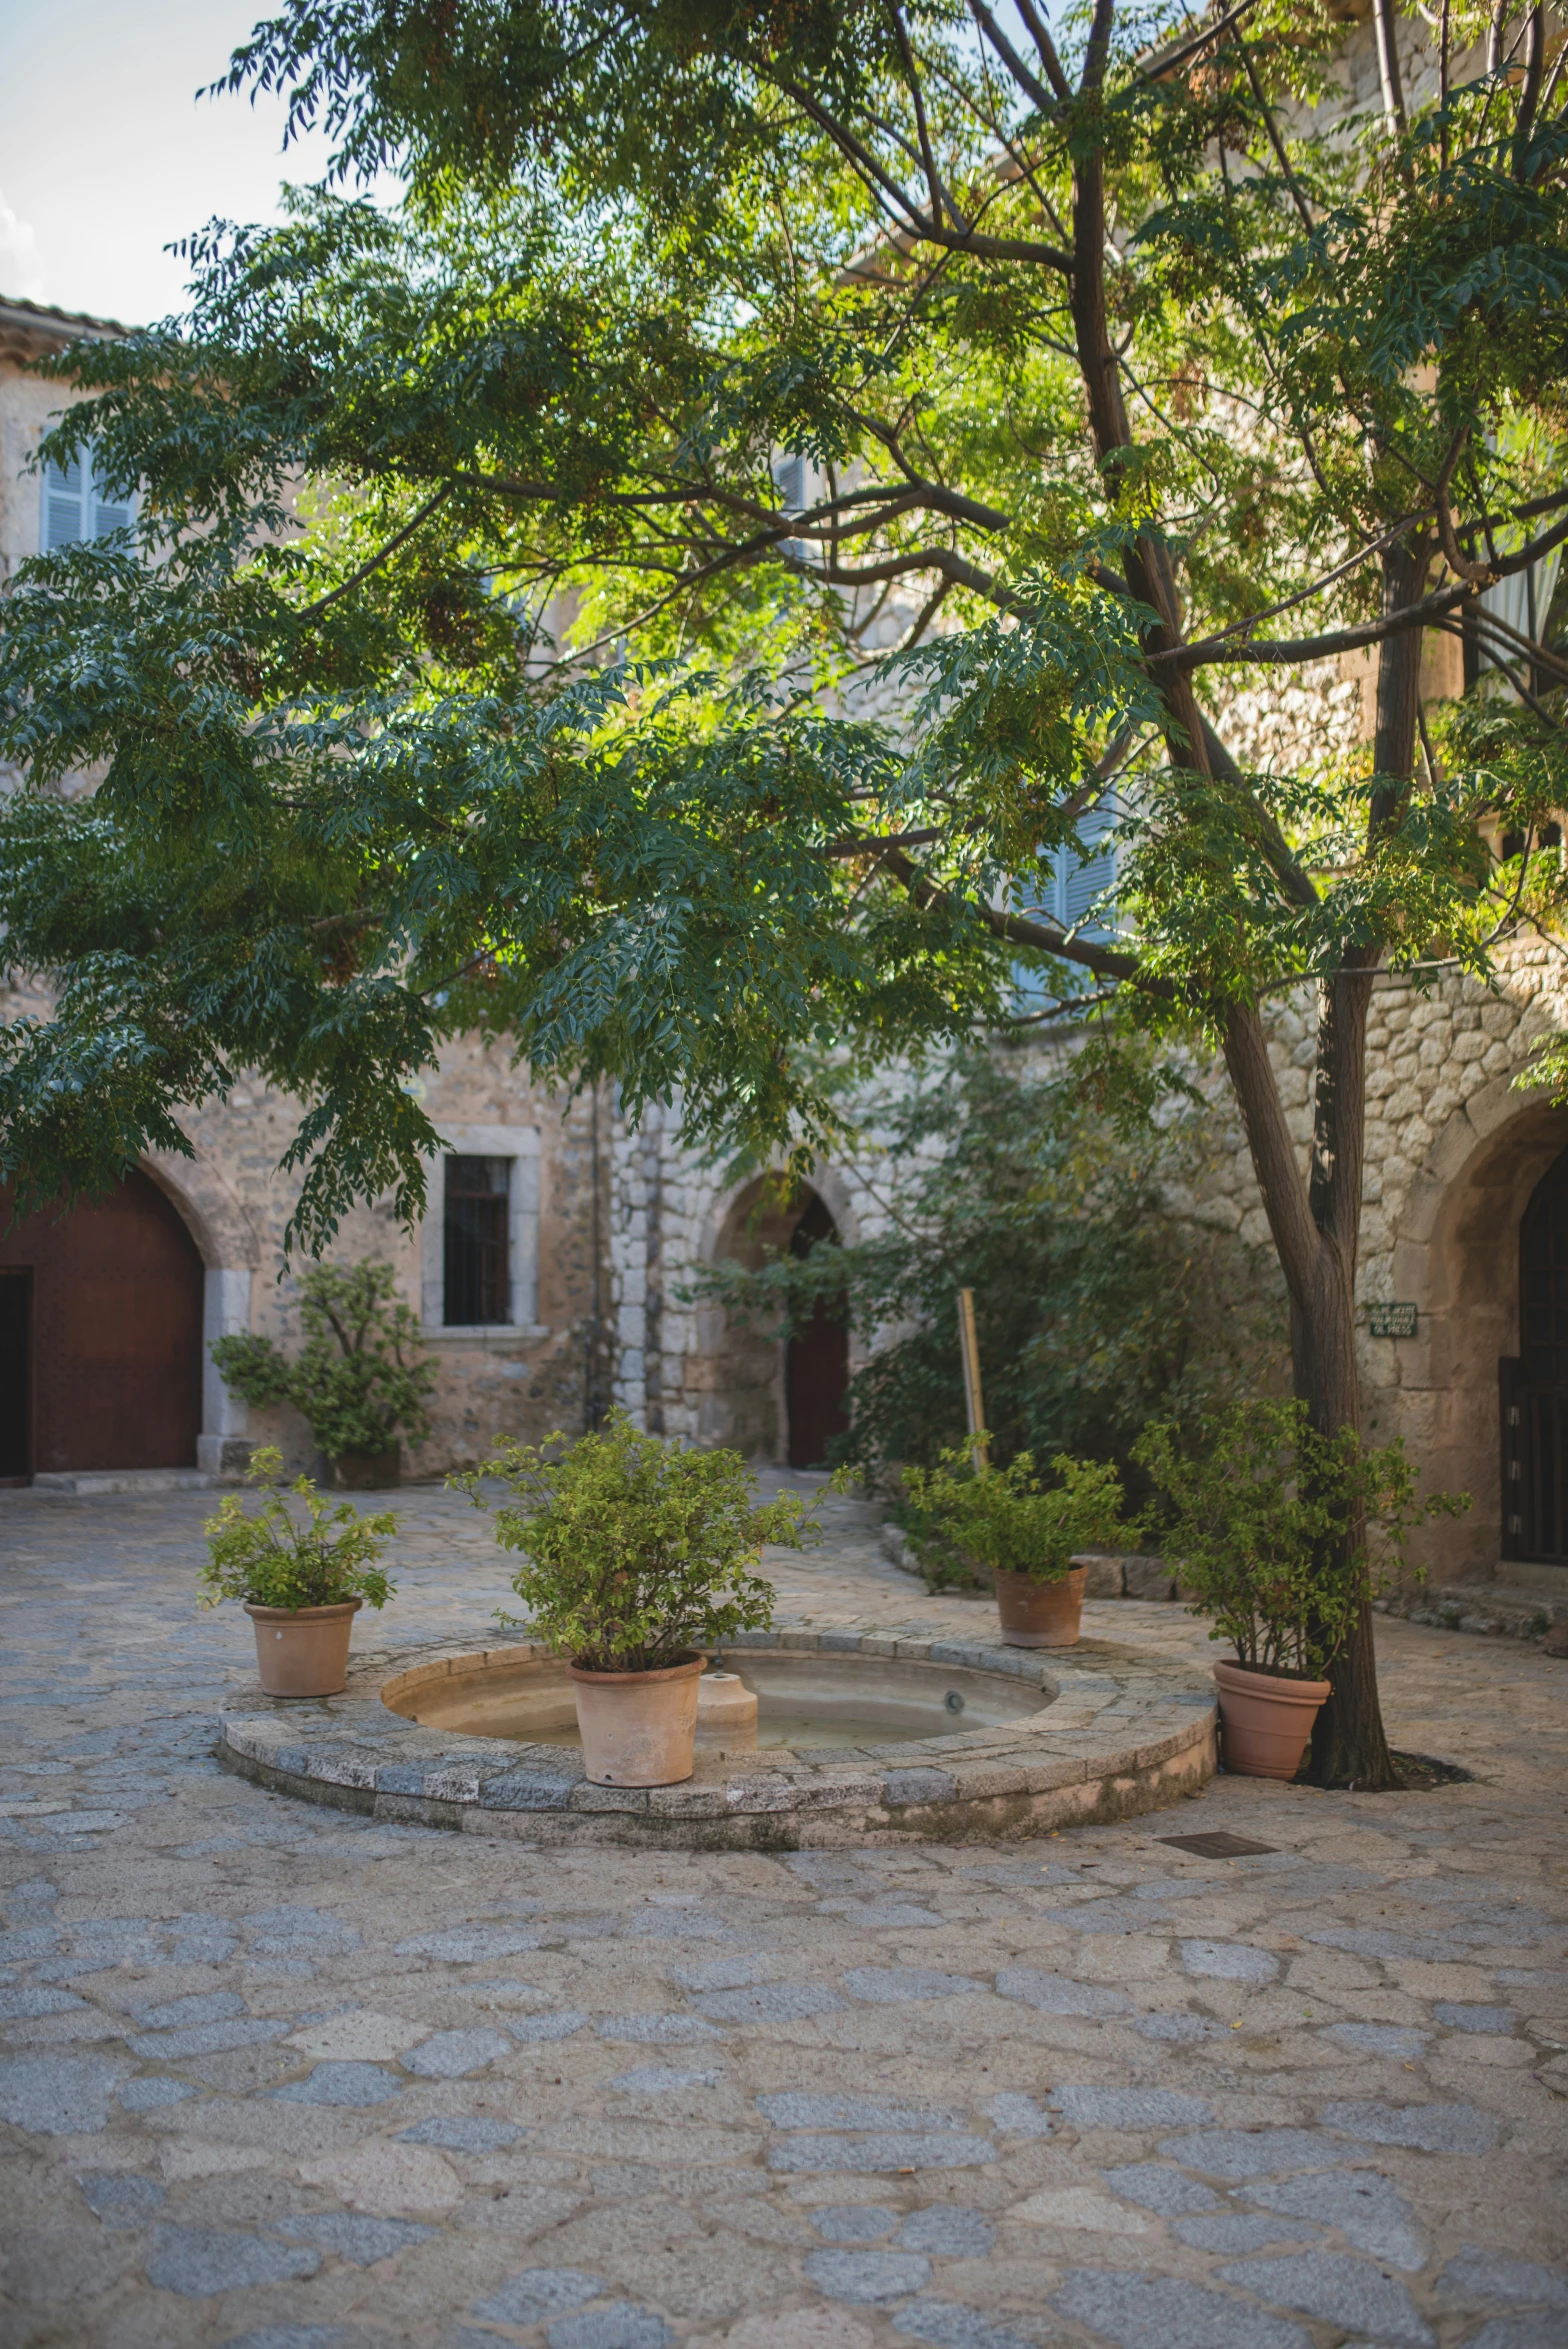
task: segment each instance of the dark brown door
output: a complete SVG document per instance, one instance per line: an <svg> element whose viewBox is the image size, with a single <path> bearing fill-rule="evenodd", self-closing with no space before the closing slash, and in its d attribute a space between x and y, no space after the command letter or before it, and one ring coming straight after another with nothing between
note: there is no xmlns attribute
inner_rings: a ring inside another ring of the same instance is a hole
<svg viewBox="0 0 1568 2349"><path fill-rule="evenodd" d="M31 1473L194 1465L201 1417L204 1268L178 1211L148 1177L133 1172L115 1191L56 1220L47 1210L0 1234L0 1275L30 1273L31 1309L26 1377L31 1389ZM0 1225L9 1208L0 1192Z"/></svg>
<svg viewBox="0 0 1568 2349"><path fill-rule="evenodd" d="M789 1466L814 1469L825 1465L830 1438L845 1432L849 1424L845 1401L849 1380L849 1329L841 1308L826 1299L818 1303L809 1322L788 1340L786 1354L786 1399ZM838 1234L832 1215L820 1197L813 1197L790 1237L790 1254L802 1259L820 1245L836 1246Z"/></svg>
<svg viewBox="0 0 1568 2349"><path fill-rule="evenodd" d="M21 1270L0 1270L0 1484L25 1480L31 1473L31 1360L30 1327L31 1274Z"/></svg>
<svg viewBox="0 0 1568 2349"><path fill-rule="evenodd" d="M1520 1356L1500 1363L1502 1415L1502 1518L1504 1555L1512 1558L1568 1565L1568 1155L1564 1154L1536 1187L1520 1227Z"/></svg>

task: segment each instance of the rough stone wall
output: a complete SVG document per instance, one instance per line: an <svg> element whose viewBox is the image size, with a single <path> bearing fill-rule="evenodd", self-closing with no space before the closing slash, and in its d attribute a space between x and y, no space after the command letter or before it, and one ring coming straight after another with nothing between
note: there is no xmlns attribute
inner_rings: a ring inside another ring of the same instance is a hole
<svg viewBox="0 0 1568 2349"><path fill-rule="evenodd" d="M1357 1292L1365 1423L1372 1441L1403 1438L1427 1489L1469 1492L1473 1506L1463 1520L1437 1523L1420 1537L1412 1552L1437 1581L1486 1578L1496 1571L1502 1546L1498 1362L1518 1352L1518 1225L1535 1185L1568 1143L1568 1114L1515 1082L1528 1068L1532 1041L1568 1019L1568 960L1555 942L1523 938L1506 947L1492 988L1447 971L1425 992L1410 980L1384 975L1376 983L1368 1035L1368 1102L1362 1243ZM1243 1136L1219 1071L1207 1080L1222 1115L1219 1150L1200 1184L1172 1205L1266 1247L1267 1225ZM1283 1003L1272 1020L1271 1057L1304 1173L1310 1139L1313 1042L1310 1000ZM1369 1306L1395 1300L1417 1306L1416 1337L1397 1340L1370 1335Z"/></svg>
<svg viewBox="0 0 1568 2349"><path fill-rule="evenodd" d="M636 1133L620 1127L616 1139L610 1249L610 1276L618 1350L614 1398L638 1423L694 1442L733 1445L754 1460L781 1460L787 1441L783 1412L783 1343L732 1321L719 1306L690 1296L691 1283L701 1267L727 1258L756 1263L765 1245L782 1245L795 1218L772 1202L759 1178L732 1179L680 1144L678 1104L651 1112ZM820 1167L812 1180L848 1245L886 1229L888 1177L873 1130L861 1162ZM851 1350L852 1369L865 1357L858 1338Z"/></svg>
<svg viewBox="0 0 1568 2349"><path fill-rule="evenodd" d="M0 585L7 584L19 562L39 552L43 493L38 475L25 470L50 420L71 401L66 388L20 372L15 362L8 363L0 351Z"/></svg>
<svg viewBox="0 0 1568 2349"><path fill-rule="evenodd" d="M529 1322L477 1332L426 1326L425 1339L438 1365L430 1435L405 1453L408 1474L435 1475L483 1457L499 1435L535 1442L560 1426L574 1433L585 1424L596 1304L591 1105L550 1100L508 1069L504 1055L465 1041L448 1050L426 1084L425 1109L439 1128L478 1128L538 1137L539 1199L536 1302ZM226 1105L211 1104L187 1123L192 1142L237 1192L257 1228L264 1265L253 1285L252 1325L292 1351L300 1336L297 1280L282 1269L282 1234L296 1186L277 1167L297 1122L298 1105L256 1084ZM417 1316L422 1310L424 1231L401 1231L386 1200L353 1212L330 1254L334 1261L376 1256L393 1262L400 1294ZM251 1439L281 1441L289 1458L303 1461L312 1448L302 1419L288 1410L250 1413ZM430 1215L439 1220L443 1203L438 1169L428 1202Z"/></svg>

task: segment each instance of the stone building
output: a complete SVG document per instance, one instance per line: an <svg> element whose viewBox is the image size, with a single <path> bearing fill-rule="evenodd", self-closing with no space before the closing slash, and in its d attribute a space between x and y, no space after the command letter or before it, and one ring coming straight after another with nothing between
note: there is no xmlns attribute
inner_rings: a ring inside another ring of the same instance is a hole
<svg viewBox="0 0 1568 2349"><path fill-rule="evenodd" d="M830 1237L852 1242L881 1228L889 1171L877 1165L828 1167L786 1213L721 1178L680 1144L672 1111L630 1130L607 1091L563 1101L475 1041L454 1045L428 1080L425 1103L445 1145L421 1230L402 1234L383 1205L361 1209L347 1222L335 1254L388 1258L440 1364L432 1433L406 1466L426 1476L481 1455L497 1433L533 1439L594 1417L612 1400L654 1429L703 1443L734 1442L754 1458L814 1464L838 1420L851 1339L829 1316L788 1344L763 1339L682 1295L697 1264ZM1385 977L1375 996L1362 1299L1368 1421L1378 1437L1402 1434L1431 1482L1473 1494L1473 1512L1430 1537L1436 1580L1554 1580L1568 1563L1563 1418L1568 1392L1568 1112L1517 1086L1534 1036L1568 1019L1563 954L1553 942L1512 945L1492 992L1443 973L1428 993ZM293 1105L255 1083L188 1116L192 1158L152 1157L113 1199L12 1228L0 1241L0 1477L233 1473L260 1436L305 1460L309 1438L294 1414L247 1414L222 1387L205 1349L226 1330L297 1331L297 1295L280 1253L293 1190L277 1165L296 1123ZM22 372L25 361L77 335L115 333L114 325L15 302L0 304L0 566L6 576L42 544L111 527L87 479L41 479L25 468L60 390ZM1310 737L1352 739L1362 724L1362 677L1350 665L1270 696L1254 686L1227 719L1242 755ZM1263 1241L1262 1212L1238 1129L1209 1183L1172 1207ZM1272 1047L1305 1155L1311 1049L1304 1017L1285 1005ZM0 999L7 1018L29 1007L16 993ZM1431 691L1453 690L1456 678L1434 670Z"/></svg>
<svg viewBox="0 0 1568 2349"><path fill-rule="evenodd" d="M792 1395L797 1439L819 1460L847 1378L847 1333L831 1325L784 1353L718 1329L675 1298L683 1269L707 1251L756 1248L744 1203L703 1178L657 1118L631 1135L607 1089L569 1100L543 1090L476 1039L453 1046L423 1085L423 1103L448 1149L430 1171L429 1214L411 1237L381 1204L346 1219L333 1258L388 1258L440 1367L429 1438L406 1457L407 1472L426 1476L483 1456L498 1433L533 1440L598 1417L612 1399L674 1433L740 1441L760 1458L790 1451L786 1417ZM297 1287L281 1252L296 1185L278 1171L298 1110L256 1080L186 1118L193 1156L151 1155L115 1195L64 1217L38 1216L0 1236L0 1480L234 1473L257 1440L278 1441L291 1464L312 1460L307 1430L292 1410L251 1412L227 1392L207 1353L217 1336L250 1329L289 1344L299 1333ZM107 533L129 517L100 499L88 466L41 476L27 468L62 389L26 373L27 362L77 337L120 333L114 322L0 300L0 586L39 549ZM822 1189L848 1238L860 1231L853 1176L824 1176ZM833 1219L815 1195L758 1229L786 1240L804 1221L825 1232ZM45 1010L43 1002L0 986L0 1017Z"/></svg>

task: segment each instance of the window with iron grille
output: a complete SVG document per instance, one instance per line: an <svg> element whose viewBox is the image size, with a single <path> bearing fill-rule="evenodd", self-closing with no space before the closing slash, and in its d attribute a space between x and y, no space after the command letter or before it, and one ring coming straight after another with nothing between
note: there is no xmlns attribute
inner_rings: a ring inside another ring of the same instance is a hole
<svg viewBox="0 0 1568 2349"><path fill-rule="evenodd" d="M443 1322L448 1326L467 1327L508 1324L511 1320L510 1212L512 1162L506 1158L452 1155L445 1162Z"/></svg>

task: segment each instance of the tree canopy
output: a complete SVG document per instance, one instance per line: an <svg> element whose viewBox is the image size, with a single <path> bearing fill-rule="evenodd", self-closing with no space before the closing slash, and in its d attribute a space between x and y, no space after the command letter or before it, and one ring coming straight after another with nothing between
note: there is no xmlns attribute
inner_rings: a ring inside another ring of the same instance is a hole
<svg viewBox="0 0 1568 2349"><path fill-rule="evenodd" d="M449 1033L493 1028L542 1072L614 1074L632 1102L679 1085L697 1129L758 1153L832 1138L844 1068L1016 1013L1018 965L1038 964L1032 1003L1109 998L1218 1037L1285 983L1339 970L1348 954L1482 969L1508 886L1476 846L1477 812L1505 802L1515 831L1561 796L1554 663L1486 634L1542 690L1390 777L1354 755L1296 774L1240 774L1215 729L1236 666L1285 668L1475 613L1475 584L1568 534L1558 462L1564 326L1564 120L1538 10L1488 71L1481 9L1451 9L1445 86L1359 118L1327 100L1341 22L1262 0L1220 22L1100 5L1059 47L1030 6L1008 32L984 6L405 5L297 2L236 56L234 86L277 85L338 138L339 172L271 232L213 226L193 241L190 315L123 340L73 345L54 369L94 396L67 409L51 446L140 494L139 545L77 546L25 566L5 608L0 744L36 787L5 806L0 902L11 958L56 991L54 1016L7 1032L0 1074L5 1169L35 1196L105 1180L146 1142L179 1148L178 1108L254 1065L303 1098L301 1237L316 1246L358 1190L417 1200L428 1126L405 1085ZM1115 777L1122 940L1043 919L1050 872ZM353 176L390 167L407 195L378 209ZM103 777L90 799L54 788L82 771Z"/></svg>

